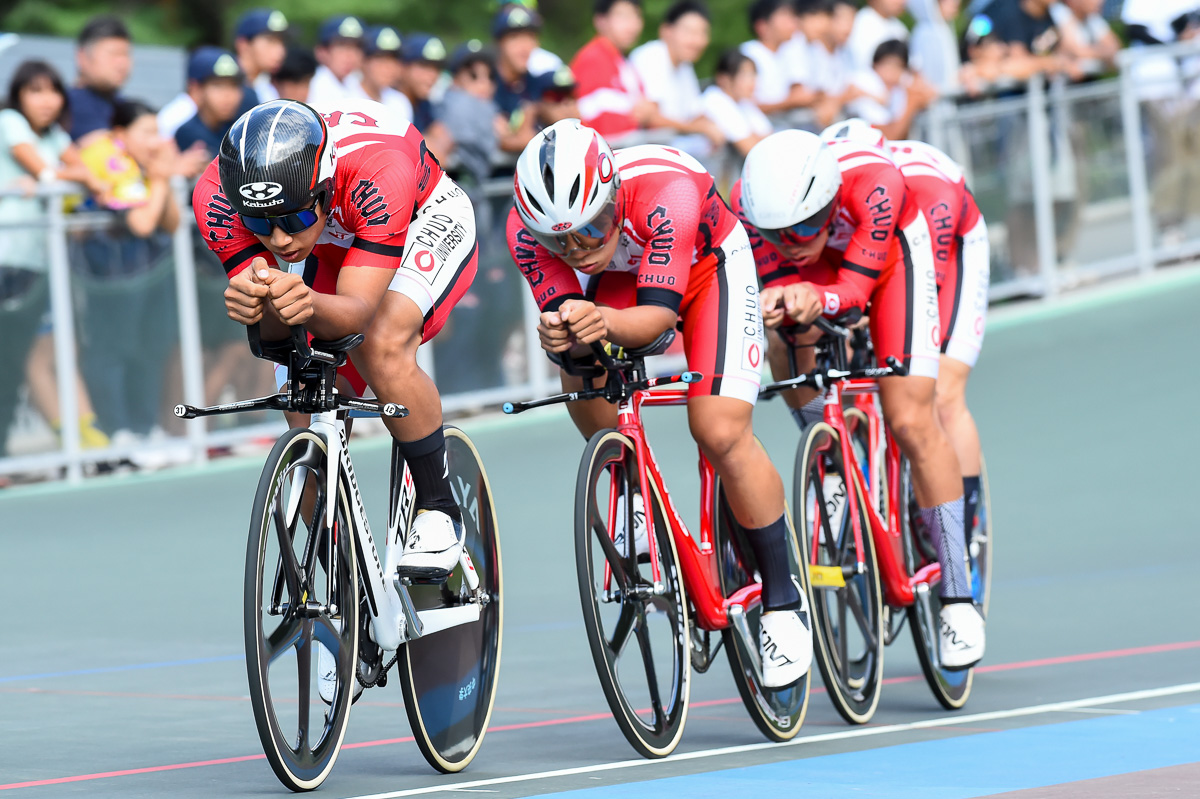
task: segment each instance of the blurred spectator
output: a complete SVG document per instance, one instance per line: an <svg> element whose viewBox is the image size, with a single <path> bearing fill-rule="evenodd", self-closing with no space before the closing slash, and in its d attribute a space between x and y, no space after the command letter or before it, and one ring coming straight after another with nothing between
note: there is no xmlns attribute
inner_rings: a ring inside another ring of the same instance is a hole
<svg viewBox="0 0 1200 799"><path fill-rule="evenodd" d="M528 90L534 101L534 124L536 129L540 130L564 119L579 117L578 106L575 96L576 82L573 71L564 63L556 69L532 79Z"/></svg>
<svg viewBox="0 0 1200 799"><path fill-rule="evenodd" d="M962 64L954 25L961 9L961 0L908 0L908 7L916 23L911 33L910 48L911 67L943 95L953 95L960 89L959 75Z"/></svg>
<svg viewBox="0 0 1200 799"><path fill-rule="evenodd" d="M713 83L701 96L706 115L719 126L723 135L741 157L745 157L753 146L773 132L773 127L754 99L755 95L756 70L755 62L739 49L732 48L723 52L718 59Z"/></svg>
<svg viewBox="0 0 1200 799"><path fill-rule="evenodd" d="M404 65L401 89L413 107L412 123L424 136L435 119L435 111L431 98L447 57L447 49L440 38L426 33L409 33L403 40L401 48L401 59ZM444 146L445 142L428 141L429 148L438 154L435 144Z"/></svg>
<svg viewBox="0 0 1200 799"><path fill-rule="evenodd" d="M889 139L908 139L913 118L930 104L937 96L936 90L921 78L908 70L908 47L901 40L888 40L877 47L871 71L855 73L854 81L863 94L847 106L849 113L865 120L878 129Z"/></svg>
<svg viewBox="0 0 1200 799"><path fill-rule="evenodd" d="M593 20L597 35L577 53L570 65L577 81L577 98L582 121L605 137L614 148L620 146L622 137L629 141L629 135L646 126L654 118L655 106L643 96L637 73L625 57L640 36L643 26L641 0L595 0Z"/></svg>
<svg viewBox="0 0 1200 799"><path fill-rule="evenodd" d="M494 100L496 90L493 59L479 40L471 40L457 47L448 63L452 82L437 110L437 119L431 131L434 140L444 142L436 153L440 159L449 159L453 154L457 159L456 180L467 189L477 186L490 177L493 159L497 153L497 128L501 126L500 115Z"/></svg>
<svg viewBox="0 0 1200 799"><path fill-rule="evenodd" d="M114 227L83 236L71 242L76 291L81 297L78 325L82 369L101 427L111 436L114 445L136 445L142 436L156 432L162 405L167 360L174 346L176 330L171 233L179 224L180 212L169 184L179 154L172 141L159 136L155 112L146 105L125 100L115 106L111 130L80 149L83 162L109 187L99 199L101 206L115 212Z"/></svg>
<svg viewBox="0 0 1200 799"><path fill-rule="evenodd" d="M1042 72L1050 74L1064 72L1074 79L1082 76L1077 63L1067 54L1060 52L1061 36L1048 12L1053 0L1020 0L1020 2L992 2L968 24L968 29L975 25L978 32L988 29L1007 45L1005 71L1020 80Z"/></svg>
<svg viewBox="0 0 1200 799"><path fill-rule="evenodd" d="M271 82L271 75L277 71L283 63L287 50L287 39L290 28L286 17L281 10L261 8L251 10L242 15L236 24L234 46L238 62L256 96L257 102L265 102L279 98Z"/></svg>
<svg viewBox="0 0 1200 799"><path fill-rule="evenodd" d="M977 96L988 91L1002 91L1010 89L1016 85L1017 81L1026 79L1030 73L1025 65L1032 59L1012 59L1008 57L1009 47L995 32L990 19L984 15L978 15L970 20L963 37L964 63L960 70L960 85L969 96Z"/></svg>
<svg viewBox="0 0 1200 799"><path fill-rule="evenodd" d="M132 68L131 35L121 19L111 16L98 16L89 20L79 34L77 42L76 63L78 73L77 86L68 92L68 105L70 109L70 133L73 140L78 141L89 134L110 128L115 103L119 100L119 91L128 79Z"/></svg>
<svg viewBox="0 0 1200 799"><path fill-rule="evenodd" d="M188 65L188 92L197 109L196 113L175 132L174 139L181 153L196 148L208 154L196 157L198 169L194 169L192 176L198 175L219 151L221 141L242 109L245 84L245 77L233 55L227 51L214 47L201 47L191 55Z"/></svg>
<svg viewBox="0 0 1200 799"><path fill-rule="evenodd" d="M247 13L240 18L236 30L235 46L238 54L235 60L243 75L243 87L235 119L262 101L277 98L272 89L265 98L251 82L269 85L268 73L262 70L274 71L282 61L285 51L283 32L287 31L287 22L282 12L259 9ZM196 115L197 106L191 77L189 73L185 90L162 107L157 115L161 136L174 137L179 128ZM218 50L225 53L218 48L202 47L195 52Z"/></svg>
<svg viewBox="0 0 1200 799"><path fill-rule="evenodd" d="M848 45L854 69L863 72L871 70L875 53L880 44L889 40L899 40L907 43L909 34L908 30L898 17L905 11L905 0L866 0L865 5L857 14ZM1014 6L1023 0L997 0L997 5Z"/></svg>
<svg viewBox="0 0 1200 799"><path fill-rule="evenodd" d="M361 20L352 15L338 15L326 19L319 28L315 53L320 65L312 78L309 89L309 104L335 103L351 94L352 88L358 80L364 57L363 46L365 28Z"/></svg>
<svg viewBox="0 0 1200 799"><path fill-rule="evenodd" d="M694 64L704 53L710 41L710 17L708 9L700 0L677 0L667 10L658 31L659 39L642 44L630 53L629 60L639 76L646 98L656 104L656 112L650 120L648 127L670 129L680 134L670 144L697 157L704 157L726 142L715 122L704 116Z"/></svg>
<svg viewBox="0 0 1200 799"><path fill-rule="evenodd" d="M277 98L307 102L311 83L318 65L310 50L297 45L288 46L284 59L279 68L271 76L271 85Z"/></svg>
<svg viewBox="0 0 1200 799"><path fill-rule="evenodd" d="M749 20L755 39L743 43L740 48L743 53L754 61L757 75L755 97L762 111L768 115L785 114L795 109L811 106L817 98L815 93L801 83L807 76L798 73L798 60L794 51L789 56L789 50L796 45L788 47L797 33L797 18L790 0L754 0L749 9Z"/></svg>
<svg viewBox="0 0 1200 799"><path fill-rule="evenodd" d="M858 9L853 0L831 0L829 22L824 28L824 34L810 41L810 66L815 82L813 87L821 92L821 97L814 109L817 122L822 129L842 117L842 108L861 93L852 83L853 67L847 45Z"/></svg>
<svg viewBox="0 0 1200 799"><path fill-rule="evenodd" d="M1064 0L1051 6L1050 15L1062 38L1063 49L1068 54L1080 60L1083 71L1089 74L1095 74L1116 68L1116 54L1121 48L1121 43L1101 14L1102 0Z"/></svg>
<svg viewBox="0 0 1200 799"><path fill-rule="evenodd" d="M396 88L401 82L405 68L400 58L402 43L400 35L393 27L381 26L367 29L364 44L364 58L361 80L354 90L354 94L379 102L398 112L410 121L413 116L413 108L408 98Z"/></svg>
<svg viewBox="0 0 1200 799"><path fill-rule="evenodd" d="M40 224L44 216L44 202L33 197L0 197L0 218L6 225L0 228L0 333L5 341L0 360L4 373L13 376L24 370L31 401L57 434L61 429L53 340L47 311L48 297L46 231ZM47 62L32 60L18 65L7 91L7 108L0 110L0 189L22 188L30 194L37 184L61 180L84 182L93 190L103 190L103 185L91 177L61 124L67 109L67 94L60 76ZM95 415L81 378L76 379L80 437L83 448L107 447L108 439L95 425ZM0 441L12 423L21 384L17 379L0 380Z"/></svg>
<svg viewBox="0 0 1200 799"><path fill-rule="evenodd" d="M535 130L530 107L533 98L529 91L529 84L538 73L532 71L530 65L537 50L542 20L533 10L520 5L504 5L492 20L491 31L496 48L496 80L495 102L506 123L499 141L499 147L506 152L519 153L533 137Z"/></svg>

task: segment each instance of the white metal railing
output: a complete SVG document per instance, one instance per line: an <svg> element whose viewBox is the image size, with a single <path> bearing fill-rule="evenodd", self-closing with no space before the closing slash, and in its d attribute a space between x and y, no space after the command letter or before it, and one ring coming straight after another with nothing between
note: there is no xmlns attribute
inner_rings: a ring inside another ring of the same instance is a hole
<svg viewBox="0 0 1200 799"><path fill-rule="evenodd" d="M1200 56L1200 43L1130 50L1120 54L1118 78L1071 86L1060 80L1030 79L1023 94L963 105L941 100L922 117L915 133L950 153L964 165L981 204L992 203L988 221L996 252L1009 252L1033 235L1037 266L1026 275L998 269L991 289L993 300L1022 295L1048 296L1110 274L1148 272L1163 263L1200 252L1200 228L1168 243L1154 215L1154 176L1147 167L1146 106L1146 86L1136 70L1150 58L1177 63L1182 93L1171 99L1172 108L1200 106L1190 95L1189 66ZM156 445L83 450L77 425L76 366L78 362L74 282L67 238L98 226L97 215L64 214L60 198L80 191L76 186L58 183L38 186L36 194L43 202L46 256L61 432L58 446L42 452L0 453L0 474L62 470L68 480L81 480L88 467L156 449L182 451L193 461L205 460L210 447L225 446L280 430L281 421L226 429L210 429L207 420L188 423L183 433ZM174 187L185 220L173 234L172 253L181 395L169 399L198 405L206 403L200 307L188 186L178 180ZM461 412L548 393L556 382L533 333L539 316L531 296L519 279L520 316L525 329L521 354L525 362L513 384L443 395L446 412ZM1055 163L1066 156L1074 158L1085 182L1100 162L1116 161L1123 188L1111 196L1075 202L1074 223L1083 226L1082 242L1102 241L1080 264L1071 268L1056 191ZM483 197L499 200L511 193L511 181L499 178L477 189ZM423 347L420 360L435 376L458 365L436 363L432 347ZM1025 230L1009 211L1021 202L1032 206L1031 230ZM1073 154L1066 143L1072 131L1081 130L1096 140ZM1032 196L1014 203L1011 185L1028 180ZM481 244L481 271L486 247L499 247L496 236ZM20 195L19 189L0 189L0 197ZM15 225L0 218L0 233ZM1112 232L1128 222L1130 234ZM20 380L19 375L3 375L3 380ZM1102 246L1106 235L1115 246ZM491 224L504 225L502 215Z"/></svg>

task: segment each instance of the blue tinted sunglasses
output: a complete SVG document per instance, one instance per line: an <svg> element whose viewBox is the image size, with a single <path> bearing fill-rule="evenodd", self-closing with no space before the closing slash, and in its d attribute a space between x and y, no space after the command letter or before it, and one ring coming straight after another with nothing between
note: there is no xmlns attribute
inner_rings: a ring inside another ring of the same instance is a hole
<svg viewBox="0 0 1200 799"><path fill-rule="evenodd" d="M272 233L273 228L278 227L289 235L294 235L308 229L318 221L318 215L315 210L315 202L312 208L291 214L273 217L249 217L239 213L239 218L248 231L260 236L269 237Z"/></svg>
<svg viewBox="0 0 1200 799"><path fill-rule="evenodd" d="M809 218L782 229L769 229L759 228L760 235L769 242L777 247L783 244L796 246L805 244L813 239L827 227L835 209L840 193L840 191L826 206Z"/></svg>

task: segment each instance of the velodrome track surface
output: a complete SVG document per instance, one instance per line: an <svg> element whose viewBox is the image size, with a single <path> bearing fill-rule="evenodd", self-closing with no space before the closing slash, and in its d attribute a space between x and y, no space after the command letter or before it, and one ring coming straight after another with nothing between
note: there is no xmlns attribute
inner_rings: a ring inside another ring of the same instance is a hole
<svg viewBox="0 0 1200 799"><path fill-rule="evenodd" d="M1174 269L1145 283L1113 285L1065 301L996 313L970 394L991 469L997 548L988 653L965 711L942 712L924 684L907 631L886 653L887 685L873 725L853 729L841 721L822 692L814 694L799 740L788 746L766 744L746 715L724 663L693 679L691 716L677 756L656 763L637 759L610 718L593 670L578 607L570 523L580 440L561 411L466 422L490 470L503 535L506 617L500 688L490 734L473 766L459 776L433 774L412 742L396 684L369 691L354 708L344 751L320 794L332 797L397 796L453 790L505 797L587 790L585 797L729 796L764 791L801 796L958 797L1194 796L1200 793L1200 634L1195 573L1200 560L1195 481L1200 429L1194 410L1200 379L1194 364L1200 269ZM241 585L248 513L262 460L247 457L153 475L97 480L80 487L42 486L0 492L0 792L15 797L254 797L285 794L262 757L248 702L241 639ZM652 437L677 501L695 515L694 454L680 413L650 410ZM357 443L354 460L373 519L381 519L387 475L386 441ZM755 424L788 482L796 431L777 400L759 408Z"/></svg>

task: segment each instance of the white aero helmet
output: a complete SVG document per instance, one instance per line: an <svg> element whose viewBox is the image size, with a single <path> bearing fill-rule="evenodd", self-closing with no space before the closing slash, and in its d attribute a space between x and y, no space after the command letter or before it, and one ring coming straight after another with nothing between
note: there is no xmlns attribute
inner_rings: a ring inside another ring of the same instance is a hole
<svg viewBox="0 0 1200 799"><path fill-rule="evenodd" d="M819 135L823 141L829 141L843 139L857 143L870 145L883 148L887 140L882 132L863 119L855 117L834 124L828 127Z"/></svg>
<svg viewBox="0 0 1200 799"><path fill-rule="evenodd" d="M769 135L752 148L744 163L741 174L742 188L741 192L742 206L747 218L763 237L776 246L782 243L803 244L819 235L827 226L838 206L842 181L837 159L816 134L798 130L786 130Z"/></svg>
<svg viewBox="0 0 1200 799"><path fill-rule="evenodd" d="M619 190L620 182L612 150L600 135L576 119L564 119L539 132L525 148L517 160L514 182L514 195L517 211L524 226L536 240L554 254L562 255L575 248L567 237L572 234L607 241L620 224Z"/></svg>

